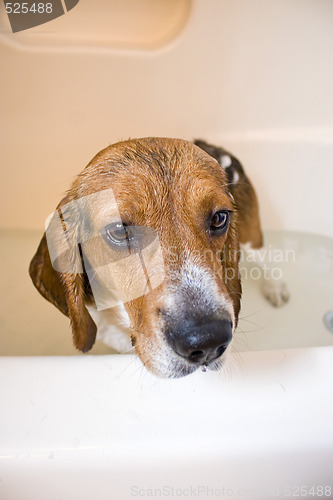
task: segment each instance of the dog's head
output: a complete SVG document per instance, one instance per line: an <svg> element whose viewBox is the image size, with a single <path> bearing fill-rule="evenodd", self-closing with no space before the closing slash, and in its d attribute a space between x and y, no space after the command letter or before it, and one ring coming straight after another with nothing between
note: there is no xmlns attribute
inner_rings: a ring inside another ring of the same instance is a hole
<svg viewBox="0 0 333 500"><path fill-rule="evenodd" d="M75 181L51 218L48 228L30 265L30 276L41 294L70 318L75 346L84 353L93 346L96 335L96 327L85 305L93 302L100 309L111 307L122 301L130 319L132 344L145 366L154 373L163 377L178 377L191 373L199 367L206 367L215 370L220 367L236 326L240 307L241 288L238 269L238 243L234 202L228 190L227 176L217 161L192 143L173 139L148 138L117 143L98 153Z"/></svg>

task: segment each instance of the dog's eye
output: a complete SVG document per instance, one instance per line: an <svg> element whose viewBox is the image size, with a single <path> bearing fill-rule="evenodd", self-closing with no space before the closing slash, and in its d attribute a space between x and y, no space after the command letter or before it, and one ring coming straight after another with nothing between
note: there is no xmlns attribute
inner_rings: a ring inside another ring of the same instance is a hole
<svg viewBox="0 0 333 500"><path fill-rule="evenodd" d="M120 221L118 222L112 223L105 227L100 233L106 242L107 244L120 250L124 250L126 249L134 253L142 250L149 246L157 237L157 232L152 228L143 226L127 225Z"/></svg>
<svg viewBox="0 0 333 500"><path fill-rule="evenodd" d="M211 232L220 234L224 232L226 229L228 225L229 221L229 211L225 210L221 210L214 213L211 219L210 226L210 228Z"/></svg>
<svg viewBox="0 0 333 500"><path fill-rule="evenodd" d="M115 245L123 245L128 243L131 238L131 234L129 228L125 225L119 222L108 225L104 230L104 235L108 243Z"/></svg>

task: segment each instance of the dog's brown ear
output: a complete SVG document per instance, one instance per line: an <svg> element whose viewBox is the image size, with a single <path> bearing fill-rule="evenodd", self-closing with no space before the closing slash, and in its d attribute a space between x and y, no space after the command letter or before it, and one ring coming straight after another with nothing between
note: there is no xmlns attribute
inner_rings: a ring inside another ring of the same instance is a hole
<svg viewBox="0 0 333 500"><path fill-rule="evenodd" d="M85 297L84 274L80 273L65 273L55 270L52 264L47 243L46 234L44 234L36 253L30 264L29 271L30 276L34 284L43 297L53 304L63 313L69 317L73 334L73 342L76 348L83 352L89 351L92 347L96 338L96 326L89 314L84 302Z"/></svg>
<svg viewBox="0 0 333 500"><path fill-rule="evenodd" d="M235 326L237 326L239 313L241 306L241 297L242 289L240 275L239 264L240 252L238 234L236 227L237 222L233 219L230 224L224 249L223 259L224 263L225 279L225 283L229 294L233 302L235 317ZM237 214L233 214L235 219L237 218Z"/></svg>

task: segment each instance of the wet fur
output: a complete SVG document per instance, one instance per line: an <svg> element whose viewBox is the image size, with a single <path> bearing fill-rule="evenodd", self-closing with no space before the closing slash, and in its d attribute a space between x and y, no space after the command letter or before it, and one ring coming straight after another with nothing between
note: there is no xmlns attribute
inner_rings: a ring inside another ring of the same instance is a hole
<svg viewBox="0 0 333 500"><path fill-rule="evenodd" d="M262 242L257 199L253 188L238 160L232 157L232 167L239 177L239 182L232 184L234 172L230 169L223 169L218 162L221 156L230 153L200 141L194 143L176 139L147 138L127 141L112 145L99 152L75 180L66 195L56 208L59 213L64 205L88 195L108 189L113 190L123 222L130 225L151 227L157 231L163 252L166 279L162 284L145 295L124 304L131 325L129 332L136 351L147 368L156 374L165 377L178 377L197 369L175 355L166 343L163 333L163 322L159 311L166 307L169 298L174 297L181 284L182 269L199 267L205 270L214 282L213 298L204 290L204 300L195 305L198 310L205 314L205 299L210 300L212 314L223 315L227 309L233 319L233 330L236 326L240 309L241 285L239 274L239 243L251 241L254 247L260 247ZM45 233L29 268L31 279L40 293L70 319L74 344L82 353L90 350L95 342L97 328L85 305L94 306L94 300L83 264L81 273L65 273L56 271L51 264ZM207 231L207 218L212 211L223 207L233 211L228 231L223 237L210 238ZM99 206L86 215L84 223L96 231L109 220L107 206ZM174 306L168 312L178 318L183 314L184 309ZM185 293L182 297L185 308L194 308L189 299ZM234 269L233 279L224 280L227 269ZM217 369L223 361L219 360L212 363L211 369ZM73 254L78 255L77 242L73 242ZM83 256L79 247L81 261Z"/></svg>

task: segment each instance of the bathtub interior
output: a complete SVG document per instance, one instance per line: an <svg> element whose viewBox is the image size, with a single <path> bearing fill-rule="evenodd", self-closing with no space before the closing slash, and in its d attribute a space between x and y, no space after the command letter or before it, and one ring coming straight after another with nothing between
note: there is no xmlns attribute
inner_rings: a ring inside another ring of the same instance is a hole
<svg viewBox="0 0 333 500"><path fill-rule="evenodd" d="M333 336L326 326L324 320L325 314L332 309L333 299L333 240L329 237L294 231L266 231L264 235L266 251L271 253L271 259L268 265L272 271L276 271L277 275L281 275L288 287L290 294L289 302L280 308L275 308L268 304L261 291L262 279L258 279L259 274L254 266L250 262L240 263L243 274L243 297L239 325L235 336L234 347L236 351L248 351L293 348L333 345Z"/></svg>
<svg viewBox="0 0 333 500"><path fill-rule="evenodd" d="M93 17L90 4L81 0L75 9L47 24L12 36L4 9L0 4L0 44L4 67L0 97L6 126L0 138L1 164L7 166L2 171L0 266L1 270L0 296L1 332L0 354L7 356L27 356L76 355L67 318L38 294L28 277L28 266L42 235L44 221L53 210L72 181L93 155L108 144L128 137L157 136L179 137L190 140L199 137L227 148L242 162L258 193L266 245L294 251L295 258L279 263L291 293L290 303L280 309L274 309L263 298L255 275L244 265L242 312L233 344L235 352L332 345L333 336L324 325L324 314L333 309L332 284L333 199L331 189L333 150L331 83L333 74L328 47L332 46L332 2L312 0L303 4L286 0L274 4L260 0L251 0L242 4L225 0L171 0L164 2L144 1L139 9L132 0L122 2L97 0ZM98 341L90 354L115 353ZM152 28L143 30L142 18ZM139 31L131 29L133 18ZM127 15L130 3L134 9Z"/></svg>
<svg viewBox="0 0 333 500"><path fill-rule="evenodd" d="M66 15L53 20L53 30L46 30L44 25L35 26L33 32L24 30L17 32L15 38L9 36L11 42L16 44L20 47L39 48L49 50L55 47L72 47L83 46L87 47L135 50L153 50L165 45L176 37L182 31L188 20L192 0L169 0L165 2L157 2L153 0L141 0L139 4L132 0L124 0L120 2L116 0L95 0L94 3L84 1L73 3L76 8L74 16ZM9 33L9 22L2 10L0 16L0 25L4 33ZM98 14L103 11L103 16Z"/></svg>

